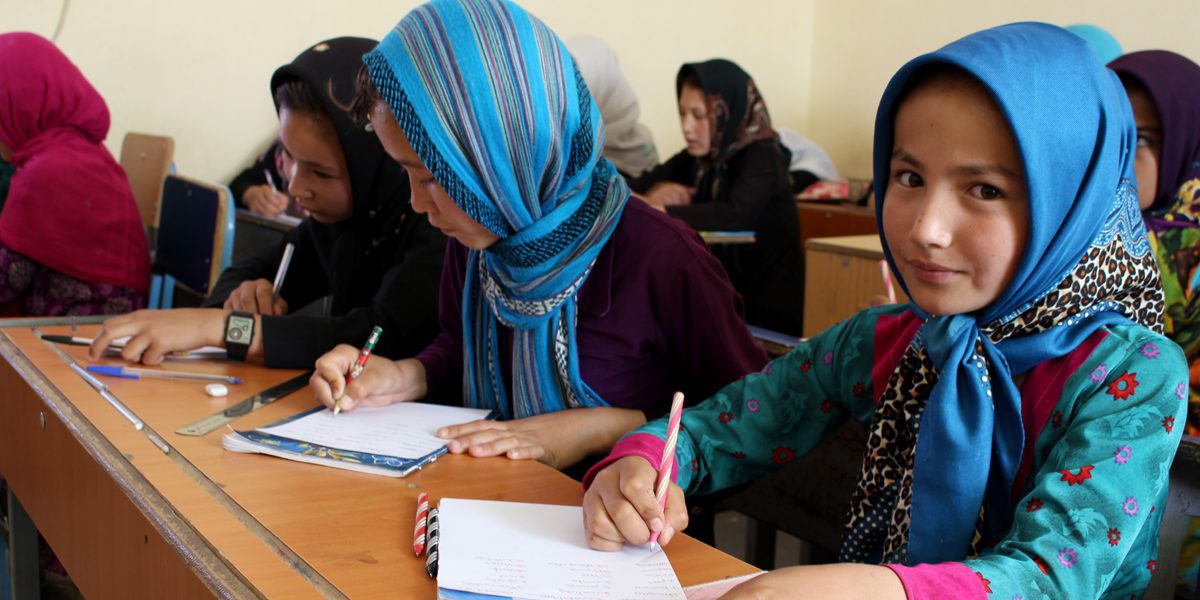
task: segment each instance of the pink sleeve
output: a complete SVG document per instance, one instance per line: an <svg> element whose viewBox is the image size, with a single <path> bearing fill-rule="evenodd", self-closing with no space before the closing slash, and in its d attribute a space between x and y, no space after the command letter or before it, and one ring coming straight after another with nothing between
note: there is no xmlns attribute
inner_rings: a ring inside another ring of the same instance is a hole
<svg viewBox="0 0 1200 600"><path fill-rule="evenodd" d="M972 570L962 563L954 562L948 562L937 564L922 564L912 567L896 564L882 565L893 570L903 583L908 600L919 600L949 597L984 600L988 599L985 581L979 573Z"/></svg>
<svg viewBox="0 0 1200 600"><path fill-rule="evenodd" d="M585 490L589 487L596 474L615 461L630 456L640 456L656 467L661 460L665 441L653 435L645 433L636 433L627 436L618 441L608 456L592 467L588 471L583 479L583 485ZM673 457L671 468L671 481L677 481L678 466Z"/></svg>

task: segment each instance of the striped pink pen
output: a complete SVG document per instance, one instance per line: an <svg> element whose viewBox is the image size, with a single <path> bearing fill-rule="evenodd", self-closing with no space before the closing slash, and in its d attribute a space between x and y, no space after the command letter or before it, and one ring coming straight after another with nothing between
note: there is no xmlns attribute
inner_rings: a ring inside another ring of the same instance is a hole
<svg viewBox="0 0 1200 600"><path fill-rule="evenodd" d="M895 304L897 300L888 263L885 259L881 259L879 263L881 270L882 278L885 286L888 299L890 304Z"/></svg>
<svg viewBox="0 0 1200 600"><path fill-rule="evenodd" d="M658 471L658 476L656 490L656 499L665 516L666 496L671 480L671 465L675 456L675 452L684 400L684 393L676 392L673 397L668 426L668 431ZM651 532L650 539L651 544L657 543L659 532Z"/></svg>
<svg viewBox="0 0 1200 600"><path fill-rule="evenodd" d="M427 521L429 509L429 504L426 492L421 492L417 499L416 517L414 531L413 548L415 555L419 557L425 553L426 546Z"/></svg>

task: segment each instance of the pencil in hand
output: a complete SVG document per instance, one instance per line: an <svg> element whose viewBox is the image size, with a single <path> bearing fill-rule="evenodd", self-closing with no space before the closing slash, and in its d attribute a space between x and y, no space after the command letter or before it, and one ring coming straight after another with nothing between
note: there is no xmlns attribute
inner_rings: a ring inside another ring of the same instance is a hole
<svg viewBox="0 0 1200 600"><path fill-rule="evenodd" d="M346 386L357 377L361 375L370 356L382 333L382 328L379 326L374 326L366 343L360 352L358 358L351 367L346 379ZM343 387L342 393L335 398L333 412L334 416L338 415L341 410L340 402L345 393L346 387Z"/></svg>
<svg viewBox="0 0 1200 600"><path fill-rule="evenodd" d="M660 507L664 512L664 524L665 520L666 495L671 481L671 466L675 456L675 449L679 430L684 398L683 392L676 392L673 397L668 424L668 432L658 470L658 477L655 496ZM649 540L651 544L656 544L660 533L652 530Z"/></svg>

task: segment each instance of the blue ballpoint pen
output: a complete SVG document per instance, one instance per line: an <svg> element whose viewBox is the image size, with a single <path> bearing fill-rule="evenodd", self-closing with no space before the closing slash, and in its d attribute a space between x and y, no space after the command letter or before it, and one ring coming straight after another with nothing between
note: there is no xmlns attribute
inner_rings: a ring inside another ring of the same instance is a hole
<svg viewBox="0 0 1200 600"><path fill-rule="evenodd" d="M108 376L132 379L151 378L180 379L223 382L233 384L239 384L243 381L238 377L218 375L153 369L132 368L110 365L89 365L86 370L93 373Z"/></svg>

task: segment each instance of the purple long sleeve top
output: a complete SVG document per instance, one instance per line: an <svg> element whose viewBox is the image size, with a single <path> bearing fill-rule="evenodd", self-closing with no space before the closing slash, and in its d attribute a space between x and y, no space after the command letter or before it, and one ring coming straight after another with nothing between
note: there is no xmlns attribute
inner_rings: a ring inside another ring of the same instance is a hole
<svg viewBox="0 0 1200 600"><path fill-rule="evenodd" d="M690 405L703 400L727 384L766 365L767 357L750 335L744 321L742 303L717 259L710 254L698 235L685 224L655 210L633 197L578 295L577 345L582 379L612 407L641 409L649 420L667 413L673 391L684 391ZM469 249L454 240L449 240L440 283L439 306L440 334L417 358L425 367L429 401L447 404L461 403L463 395L462 297ZM510 330L501 325L501 361L511 364ZM510 369L502 369L511 396Z"/></svg>

